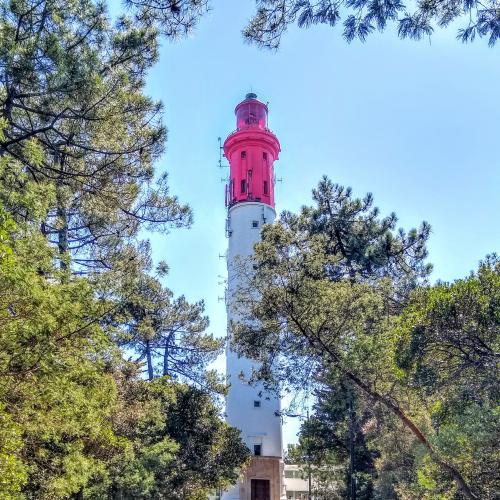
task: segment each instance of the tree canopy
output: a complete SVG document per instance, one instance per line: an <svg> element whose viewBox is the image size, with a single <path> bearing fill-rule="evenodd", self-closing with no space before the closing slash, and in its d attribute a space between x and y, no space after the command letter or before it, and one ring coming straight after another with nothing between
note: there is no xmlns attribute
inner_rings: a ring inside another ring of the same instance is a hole
<svg viewBox="0 0 500 500"><path fill-rule="evenodd" d="M169 194L166 174L155 178L153 166L163 152L166 132L161 122L161 105L144 95L145 76L157 58L157 32L123 16L115 26L110 24L103 5L92 1L56 2L16 1L4 6L0 29L4 35L0 51L2 118L2 140L0 152L15 160L4 167L4 203L19 220L32 218L26 207L18 207L8 195L32 189L33 184L51 189L52 201L41 225L42 232L57 246L62 257L71 254L74 267L81 271L110 268L117 259L130 258L130 245L141 228L164 231L172 227L190 226L192 216L188 206L179 203L176 197Z"/></svg>
<svg viewBox="0 0 500 500"><path fill-rule="evenodd" d="M97 299L92 284L87 278L57 279L67 272L54 265L57 250L51 247L37 230L20 230L4 209L0 209L0 322L0 423L2 430L0 441L0 494L7 498L68 498L78 493L90 498L119 495L123 498L167 498L192 499L205 498L210 490L233 483L249 452L239 438L239 432L223 423L220 414L209 393L165 377L147 383L139 377L137 363L126 362L113 340L116 329L105 320L119 304Z"/></svg>
<svg viewBox="0 0 500 500"><path fill-rule="evenodd" d="M263 48L278 49L288 28L293 25L303 28L309 28L314 25L325 25L332 28L342 24L342 36L349 43L356 39L364 42L375 30L380 32L393 28L399 38L418 40L431 37L436 29L456 29L457 39L463 42L472 42L477 38L486 38L490 47L494 46L500 37L500 17L497 0L445 0L437 1L429 0L405 3L399 0L255 0L256 7L255 12L243 30L244 40ZM217 3L206 0L127 0L128 5L138 9L138 17L150 25L154 25L168 37L179 36L192 30L201 17Z"/></svg>
<svg viewBox="0 0 500 500"><path fill-rule="evenodd" d="M464 0L460 1L447 0L438 2L426 1L404 3L397 0L257 0L257 11L244 31L245 38L261 47L275 49L279 47L282 38L289 26L295 24L302 28L307 28L318 23L332 27L342 24L342 34L347 43L357 39L363 42L375 31L383 31L394 26L399 38L419 40L425 37L430 37L437 27L442 29L458 25L457 39L463 42L473 42L476 36L487 38L489 46L494 46L500 37L500 18L497 1L493 0L485 2Z"/></svg>
<svg viewBox="0 0 500 500"><path fill-rule="evenodd" d="M165 286L166 262L153 269L149 242L143 238L144 230L166 233L173 228L189 227L192 221L191 209L170 193L167 174L154 171L164 149L167 132L162 122L162 105L144 94L145 77L157 58L158 30L137 12L112 23L103 4L89 0L16 0L0 4L0 498L175 498L196 500L206 498L210 491L234 483L249 454L236 431L223 422L220 404L213 391L224 392L225 386L207 366L221 350L221 341L209 334L203 300L191 303Z"/></svg>
<svg viewBox="0 0 500 500"><path fill-rule="evenodd" d="M498 395L488 381L498 381L498 320L499 266L497 257L488 258L471 277L453 284L427 285L426 242L430 227L424 223L419 230L394 231L395 217L381 218L370 204L352 198L350 192L323 179L313 194L315 206L303 208L299 215L285 213L278 222L264 227L261 242L256 245L255 274L247 285L257 293L243 292L239 298L243 321L232 328L241 353L262 361L262 370L256 375L271 386L281 386L282 390L303 390L306 379L319 398L314 418L326 426L333 418L339 433L342 419L349 421L346 403L334 414L328 403L341 396L340 390L346 383L353 394L351 401L369 410L365 417L362 413L350 423L355 426L358 418L365 419L361 435L378 454L381 471L385 461L395 460L387 446L401 446L409 450L402 456L414 464L397 470L407 472L394 480L384 476L384 487L398 498L432 498L436 494L473 498L493 498L495 469L488 458L480 465L473 456L493 457L492 443ZM342 435L330 434L327 440L341 452ZM311 432L311 425L303 430L304 436ZM480 420L482 432L474 433ZM477 470L484 471L478 481Z"/></svg>

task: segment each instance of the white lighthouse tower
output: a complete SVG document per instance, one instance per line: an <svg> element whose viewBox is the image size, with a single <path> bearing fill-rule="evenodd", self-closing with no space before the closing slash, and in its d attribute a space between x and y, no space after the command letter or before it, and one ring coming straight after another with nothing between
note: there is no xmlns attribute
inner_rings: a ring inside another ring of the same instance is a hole
<svg viewBox="0 0 500 500"><path fill-rule="evenodd" d="M267 127L268 110L266 105L258 100L256 94L250 93L236 108L236 130L228 136L224 143L224 153L229 162L230 170L229 182L226 189L226 204L228 208L227 233L229 241L227 256L228 282L227 308L228 324L241 319L236 306L238 295L244 286L243 280L249 279L246 264L253 253L254 244L259 241L262 225L274 221L276 214L274 207L274 161L278 159L280 148L279 140ZM226 401L227 423L241 430L241 437L254 456L240 483L223 494L223 500L280 500L283 496L282 428L280 414L280 400L276 395L268 393L260 386L251 386L248 382L254 368L259 368L255 361L239 356L231 350L231 335L229 331L227 348L226 369L231 386Z"/></svg>

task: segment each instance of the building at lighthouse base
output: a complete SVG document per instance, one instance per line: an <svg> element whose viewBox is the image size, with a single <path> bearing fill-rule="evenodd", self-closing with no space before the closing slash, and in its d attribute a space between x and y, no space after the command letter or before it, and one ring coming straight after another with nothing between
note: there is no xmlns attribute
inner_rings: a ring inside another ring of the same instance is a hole
<svg viewBox="0 0 500 500"><path fill-rule="evenodd" d="M250 464L246 469L240 483L234 486L222 496L222 500L258 500L262 499L279 500L287 499L283 491L283 461L278 457L257 457L253 456L251 460Z"/></svg>

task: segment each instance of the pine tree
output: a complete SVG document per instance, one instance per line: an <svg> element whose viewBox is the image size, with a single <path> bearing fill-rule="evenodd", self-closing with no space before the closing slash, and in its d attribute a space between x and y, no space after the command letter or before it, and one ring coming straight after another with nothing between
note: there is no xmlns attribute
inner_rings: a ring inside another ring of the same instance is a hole
<svg viewBox="0 0 500 500"><path fill-rule="evenodd" d="M289 27L295 25L301 28L307 28L319 24L335 27L341 23L343 27L342 36L349 43L356 39L364 42L375 30L382 32L390 26L396 27L399 38L418 40L431 37L436 28L445 28L454 23L458 25L457 39L465 43L474 41L476 37L488 39L489 46L493 47L500 37L500 18L495 0L484 2L455 1L447 0L440 2L421 2L411 7L398 0L368 1L316 0L256 0L257 10L243 31L244 39L261 47L275 50L279 48L282 39ZM212 8L209 0L126 0L129 6L136 9L136 16L150 25L156 25L165 34L170 37L189 33L197 23L200 17Z"/></svg>
<svg viewBox="0 0 500 500"><path fill-rule="evenodd" d="M204 301L192 304L182 296L174 298L173 293L161 285L158 279L142 274L137 282L130 288L134 290L123 298L121 307L111 321L115 324L121 324L116 339L119 345L135 351L137 362L145 362L149 381L158 376L165 376L192 383L207 389L217 389L215 373L207 371L207 366L222 352L224 339L216 339L210 334L206 333L209 323L208 317L204 315Z"/></svg>
<svg viewBox="0 0 500 500"><path fill-rule="evenodd" d="M191 211L169 193L166 173L155 182L153 165L163 151L166 132L161 122L161 105L143 95L145 74L157 58L157 36L155 30L140 26L123 16L115 28L110 26L103 5L92 2L16 1L5 7L2 22L5 43L0 48L3 87L1 114L4 140L0 143L0 154L16 159L25 175L21 180L5 172L3 182L10 181L12 191L30 190L30 183L50 185L55 194L54 202L40 230L57 246L62 257L68 253L72 255L75 271L109 268L136 237L141 228L164 231L191 224ZM9 206L19 220L31 218L25 207Z"/></svg>
<svg viewBox="0 0 500 500"><path fill-rule="evenodd" d="M342 497L349 499L368 500L374 498L373 483L376 472L374 465L375 450L368 450L364 427L374 416L369 407L348 381L330 374L316 393L313 415L303 423L299 436L299 447L303 452L307 451L309 459L313 462L319 472L316 489L318 494L325 496L325 484L338 493L343 490ZM343 475L345 484L343 489L338 487L339 477ZM327 469L321 464L332 461L336 465Z"/></svg>
<svg viewBox="0 0 500 500"><path fill-rule="evenodd" d="M255 246L255 278L249 282L249 289L240 296L242 323L235 325L234 334L241 353L262 362L261 377L269 384L281 383L285 387L302 390L304 380L316 381L319 374L334 368L371 402L399 421L413 437L430 463L444 475L452 478L457 489L467 498L478 498L478 485L471 486L472 477L466 475L458 460L450 459L433 442L434 431L427 426L425 414L420 413L421 407L414 401L419 397L399 381L400 374L395 366L395 333L391 326L409 302L412 288L424 284L430 269L426 262L426 242L430 229L426 223L418 230L394 232L395 216L381 219L371 205L371 199L352 200L349 192L323 179L313 194L316 206L304 207L299 215L285 213L278 222L263 229L262 241Z"/></svg>
<svg viewBox="0 0 500 500"><path fill-rule="evenodd" d="M149 242L139 239L142 229L168 232L171 228L191 225L191 209L169 193L166 174L155 176L155 165L163 151L166 131L161 121L161 106L144 95L145 76L157 57L157 31L144 19L124 16L112 27L103 4L87 0L13 0L0 6L0 312L0 496L26 498L173 498L199 499L212 488L233 483L248 454L237 432L224 424L210 393L183 383L191 377L200 385L215 381L205 368L221 345L205 332L207 325L202 302L190 304L182 297L177 299L150 274L152 266ZM166 377L149 382L140 378L138 363L126 361L121 346L125 339L140 353L147 333L154 338L154 349L161 351ZM181 421L185 416L193 432L177 428ZM184 454L190 446L197 456ZM178 372L183 381L172 380Z"/></svg>
<svg viewBox="0 0 500 500"><path fill-rule="evenodd" d="M396 27L399 38L404 39L408 38L416 40L431 37L436 27L444 28L455 22L461 22L456 38L464 42L471 42L477 37L487 37L489 46L494 46L500 37L500 17L494 0L484 3L463 1L458 3L453 1L435 2L420 2L411 8L398 0L386 0L378 2L363 0L355 2L336 0L324 0L313 2L309 0L257 0L257 11L244 31L245 38L261 47L277 49L288 27L295 24L304 29L317 24L335 27L342 22L343 28L342 36L348 43L357 38L363 42L376 30L381 31L392 25Z"/></svg>

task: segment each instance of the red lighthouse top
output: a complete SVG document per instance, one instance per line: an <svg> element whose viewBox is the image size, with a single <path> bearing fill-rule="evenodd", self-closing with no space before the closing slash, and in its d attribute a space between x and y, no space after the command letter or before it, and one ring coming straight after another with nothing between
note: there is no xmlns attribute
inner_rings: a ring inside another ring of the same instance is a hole
<svg viewBox="0 0 500 500"><path fill-rule="evenodd" d="M224 143L224 153L230 164L230 174L229 183L226 187L226 205L231 206L237 203L251 201L264 203L274 207L274 161L278 159L280 148L279 139L267 128L268 109L266 105L257 99L255 94L249 93L243 101L236 106L236 130L227 137Z"/></svg>

